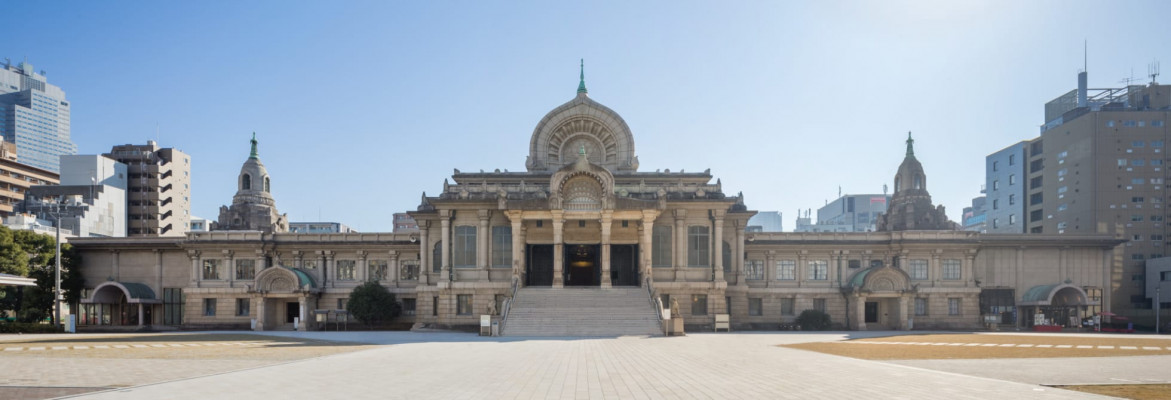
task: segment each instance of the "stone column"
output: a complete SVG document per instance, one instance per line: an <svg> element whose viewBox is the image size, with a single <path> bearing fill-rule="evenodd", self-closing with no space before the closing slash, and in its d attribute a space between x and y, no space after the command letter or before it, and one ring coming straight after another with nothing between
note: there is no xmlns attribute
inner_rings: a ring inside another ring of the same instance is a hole
<svg viewBox="0 0 1171 400"><path fill-rule="evenodd" d="M419 240L420 246L419 259L420 261L418 283L422 285L426 285L430 282L428 278L433 272L433 264L437 260L431 260L432 251L429 234L429 227L430 221L418 221L420 232Z"/></svg>
<svg viewBox="0 0 1171 400"><path fill-rule="evenodd" d="M975 254L966 250L962 260L961 271L961 278L964 282L964 286L972 286L976 277L974 265Z"/></svg>
<svg viewBox="0 0 1171 400"><path fill-rule="evenodd" d="M137 323L138 327L140 327L144 326L144 308L142 303L138 303L138 307Z"/></svg>
<svg viewBox="0 0 1171 400"><path fill-rule="evenodd" d="M929 268L931 281L934 282L934 286L939 287L942 279L942 270L941 257L939 251L940 250L932 251L932 255Z"/></svg>
<svg viewBox="0 0 1171 400"><path fill-rule="evenodd" d="M687 228L685 225L685 218L687 214L687 210L683 209L674 210L675 228L675 242L676 246L675 253L674 280L678 281L681 273L687 265L688 261L687 256Z"/></svg>
<svg viewBox="0 0 1171 400"><path fill-rule="evenodd" d="M553 280L552 287L557 288L564 287L563 267L564 261L563 228L564 221L563 216L563 211L559 210L552 210L553 217L552 217L554 241L554 257Z"/></svg>
<svg viewBox="0 0 1171 400"><path fill-rule="evenodd" d="M809 269L807 251L802 249L798 254L798 259L796 267L795 276L798 287L803 287L808 276Z"/></svg>
<svg viewBox="0 0 1171 400"><path fill-rule="evenodd" d="M369 272L368 253L363 250L358 250L356 253L358 259L356 264L359 264L355 267L360 271L356 274L359 282L364 282L368 281L370 276Z"/></svg>
<svg viewBox="0 0 1171 400"><path fill-rule="evenodd" d="M744 273L744 266L746 239L745 226L737 219L736 226L736 242L734 246L733 260L734 271L736 275L736 284L741 285L745 284ZM770 265L766 265L766 268L771 268L775 269L775 266Z"/></svg>
<svg viewBox="0 0 1171 400"><path fill-rule="evenodd" d="M657 216L656 213L644 210L641 227L640 244L641 254L639 268L652 283L654 279L652 266L653 252L653 234L654 222Z"/></svg>
<svg viewBox="0 0 1171 400"><path fill-rule="evenodd" d="M263 249L255 250L255 256L256 260L255 265L256 271L258 272L269 267L266 262L265 253Z"/></svg>
<svg viewBox="0 0 1171 400"><path fill-rule="evenodd" d="M776 281L776 250L767 250L766 255L764 269L764 278L766 283L766 287L772 287Z"/></svg>
<svg viewBox="0 0 1171 400"><path fill-rule="evenodd" d="M489 224L490 210L478 210L479 224L477 235L477 265L481 276L481 280L486 281L490 281L489 261L489 245L490 233Z"/></svg>
<svg viewBox="0 0 1171 400"><path fill-rule="evenodd" d="M307 313L307 296L303 294L298 297L299 303L299 323L297 327L297 331L307 331L307 324L308 322L306 317Z"/></svg>
<svg viewBox="0 0 1171 400"><path fill-rule="evenodd" d="M451 210L440 210L441 222L441 273L438 282L447 282L451 281L451 238Z"/></svg>
<svg viewBox="0 0 1171 400"><path fill-rule="evenodd" d="M855 296L847 300L852 302L850 319L855 330L867 330L865 319L865 308L866 298L861 296Z"/></svg>
<svg viewBox="0 0 1171 400"><path fill-rule="evenodd" d="M898 309L895 316L899 320L897 325L899 330L909 330L910 328L908 323L907 310L909 302L909 296L903 295L898 298Z"/></svg>
<svg viewBox="0 0 1171 400"><path fill-rule="evenodd" d="M329 275L331 273L336 273L336 269L335 256L333 251L323 251L324 261L322 268L322 272L323 280L328 282L330 287L336 287L336 279L332 279ZM324 287L324 281L322 286Z"/></svg>
<svg viewBox="0 0 1171 400"><path fill-rule="evenodd" d="M714 268L713 281L718 282L724 281L723 255L723 233L725 210L712 210L712 214L714 221L714 248L713 255L714 261L712 264Z"/></svg>
<svg viewBox="0 0 1171 400"><path fill-rule="evenodd" d="M612 287L611 272L611 251L610 240L612 220L612 215L610 211L603 211L600 221L601 225L601 270L600 285L603 289Z"/></svg>
<svg viewBox="0 0 1171 400"><path fill-rule="evenodd" d="M512 277L520 277L522 273L524 264L522 255L523 253L524 240L522 231L523 227L523 219L521 211L510 211L506 214L510 220L512 232L512 246L511 250L512 258Z"/></svg>
<svg viewBox="0 0 1171 400"><path fill-rule="evenodd" d="M389 259L388 264L387 279L394 283L394 286L397 287L401 277L399 263L399 253L395 250L389 250L388 253Z"/></svg>
<svg viewBox="0 0 1171 400"><path fill-rule="evenodd" d="M263 296L259 295L253 297L257 304L257 321L255 331L264 331L266 322L266 311L265 307L267 302Z"/></svg>

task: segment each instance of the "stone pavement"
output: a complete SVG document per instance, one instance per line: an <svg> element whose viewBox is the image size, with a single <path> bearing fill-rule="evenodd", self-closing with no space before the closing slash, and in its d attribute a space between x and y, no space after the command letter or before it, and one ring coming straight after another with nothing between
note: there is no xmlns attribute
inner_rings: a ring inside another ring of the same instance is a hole
<svg viewBox="0 0 1171 400"><path fill-rule="evenodd" d="M1021 383L957 374L892 363L853 359L775 346L781 344L882 335L864 332L815 334L807 333L757 333L699 334L670 338L623 337L619 338L481 338L469 334L384 332L303 333L292 332L281 335L389 344L385 347L208 376L91 394L82 398L166 398L173 399L236 398L330 398L473 399L620 398L624 399L759 398L827 399L883 398L932 399L1043 398L1102 398L1097 396Z"/></svg>
<svg viewBox="0 0 1171 400"><path fill-rule="evenodd" d="M1107 384L1171 383L1171 356L1135 356L1133 357L1093 357L1059 358L942 360L910 360L888 361L897 364L929 369L1017 382L1052 385Z"/></svg>

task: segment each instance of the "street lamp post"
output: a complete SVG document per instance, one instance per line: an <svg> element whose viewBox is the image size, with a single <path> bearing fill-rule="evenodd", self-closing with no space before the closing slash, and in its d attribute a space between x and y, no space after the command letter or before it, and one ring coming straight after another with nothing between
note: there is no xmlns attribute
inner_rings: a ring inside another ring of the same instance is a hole
<svg viewBox="0 0 1171 400"><path fill-rule="evenodd" d="M1160 295L1161 285L1156 285L1155 304L1156 329L1155 330L1156 334L1160 333L1161 326L1160 325L1160 317L1161 311L1160 304ZM1161 280L1157 282L1161 282Z"/></svg>
<svg viewBox="0 0 1171 400"><path fill-rule="evenodd" d="M54 283L54 324L58 326L62 325L61 314L61 302L62 298L61 281L61 223L63 214L68 208L62 209L62 205L60 201L54 201L50 213L55 220L56 239L55 242L55 260Z"/></svg>

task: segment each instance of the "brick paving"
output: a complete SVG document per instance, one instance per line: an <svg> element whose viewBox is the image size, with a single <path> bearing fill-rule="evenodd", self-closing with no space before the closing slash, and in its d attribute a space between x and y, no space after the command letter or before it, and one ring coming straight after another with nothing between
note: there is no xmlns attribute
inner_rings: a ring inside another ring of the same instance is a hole
<svg viewBox="0 0 1171 400"><path fill-rule="evenodd" d="M466 334L391 333L290 333L286 335L309 338L330 338L392 345L367 350L176 381L86 395L82 398L168 398L173 399L236 398L286 398L519 399L577 398L602 399L813 398L826 399L885 398L932 399L1041 398L1099 398L1103 397L1028 384L932 370L918 366L855 359L781 347L777 344L864 337L872 333L853 332L824 334L746 333L720 334L696 334L673 338L638 337L562 339L536 338L481 338ZM1094 358L1107 367L1117 358ZM1075 369L1083 366L1072 365L1058 368Z"/></svg>

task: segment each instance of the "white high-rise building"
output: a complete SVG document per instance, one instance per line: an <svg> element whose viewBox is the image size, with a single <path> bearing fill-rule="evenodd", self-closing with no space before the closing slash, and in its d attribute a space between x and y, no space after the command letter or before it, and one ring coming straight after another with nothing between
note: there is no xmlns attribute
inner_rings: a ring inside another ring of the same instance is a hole
<svg viewBox="0 0 1171 400"><path fill-rule="evenodd" d="M43 71L39 73L34 70L32 65L26 62L22 62L15 66L6 60L0 70L0 132L5 140L16 144L19 163L58 173L60 156L77 154L77 145L71 140L70 127L70 104L65 97L65 93L61 88L47 83L47 79Z"/></svg>

